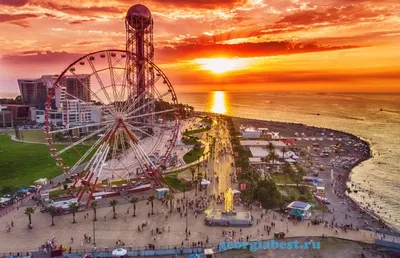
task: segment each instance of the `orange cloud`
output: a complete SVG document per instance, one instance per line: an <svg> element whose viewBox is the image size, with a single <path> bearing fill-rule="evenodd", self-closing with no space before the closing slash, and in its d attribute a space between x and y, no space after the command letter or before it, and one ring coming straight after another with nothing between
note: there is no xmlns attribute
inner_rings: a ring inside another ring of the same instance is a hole
<svg viewBox="0 0 400 258"><path fill-rule="evenodd" d="M27 19L34 18L38 17L38 15L32 14L1 14L0 12L0 23L5 22L21 26L27 28L25 27L29 27L30 25L28 21L25 20Z"/></svg>
<svg viewBox="0 0 400 258"><path fill-rule="evenodd" d="M364 78L376 82L383 79L389 85L398 85L398 78L392 68L400 66L400 50L397 46L400 36L400 7L395 0L290 0L153 0L146 3L153 13L154 29L155 60L164 68L172 81L183 85L197 83L210 85L239 82L268 83L327 82L339 84ZM129 0L89 0L69 1L47 0L0 0L0 30L2 34L0 38L0 81L14 82L1 87L15 87L15 76L25 76L34 73L38 76L48 73L58 73L74 60L86 53L108 48L125 49L125 39L124 14L133 3ZM199 70L189 65L195 59L212 57L261 59L272 60L255 68L243 69L234 73L221 74L217 76ZM297 67L307 67L307 71L298 71Z"/></svg>

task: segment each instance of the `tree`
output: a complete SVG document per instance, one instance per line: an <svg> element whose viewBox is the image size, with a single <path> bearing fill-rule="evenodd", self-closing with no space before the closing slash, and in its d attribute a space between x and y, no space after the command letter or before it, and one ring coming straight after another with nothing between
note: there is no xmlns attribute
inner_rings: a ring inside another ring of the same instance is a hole
<svg viewBox="0 0 400 258"><path fill-rule="evenodd" d="M153 211L154 207L154 203L155 197L156 196L152 195L150 196L149 196L148 200L151 204L152 211L151 214L154 215L154 209Z"/></svg>
<svg viewBox="0 0 400 258"><path fill-rule="evenodd" d="M22 98L21 95L18 95L15 99L15 104L23 104Z"/></svg>
<svg viewBox="0 0 400 258"><path fill-rule="evenodd" d="M191 167L190 170L192 177L192 181L194 181L195 173L195 168L193 167Z"/></svg>
<svg viewBox="0 0 400 258"><path fill-rule="evenodd" d="M97 209L99 205L98 201L95 201L95 200L91 202L90 205L93 210L94 214L93 221L97 221Z"/></svg>
<svg viewBox="0 0 400 258"><path fill-rule="evenodd" d="M269 142L268 146L267 144L267 150L268 148L269 152L275 151L275 146L271 143L273 142Z"/></svg>
<svg viewBox="0 0 400 258"><path fill-rule="evenodd" d="M54 223L54 217L57 211L56 207L52 205L47 208L47 212L49 212L51 216L52 221L51 226L52 226L56 225Z"/></svg>
<svg viewBox="0 0 400 258"><path fill-rule="evenodd" d="M33 224L32 223L31 219L31 215L34 214L35 210L33 207L27 207L25 210L24 215L25 213L28 217L29 221L29 225Z"/></svg>
<svg viewBox="0 0 400 258"><path fill-rule="evenodd" d="M274 208L282 205L283 204L283 200L281 195L278 190L275 183L271 180L260 180L256 188L254 197L259 201L260 201L263 207L266 208Z"/></svg>
<svg viewBox="0 0 400 258"><path fill-rule="evenodd" d="M71 223L75 224L76 223L75 216L76 213L79 209L79 207L78 203L74 202L74 203L69 204L69 209L72 213L73 217L73 222Z"/></svg>
<svg viewBox="0 0 400 258"><path fill-rule="evenodd" d="M113 219L116 219L116 215L115 206L116 206L118 202L117 200L113 199L114 200L110 200L109 204L110 208L111 206L113 210Z"/></svg>
<svg viewBox="0 0 400 258"><path fill-rule="evenodd" d="M174 195L172 193L168 193L166 196L166 200L169 201L170 209L170 213L172 213L172 209L173 207L172 202L174 198Z"/></svg>
<svg viewBox="0 0 400 258"><path fill-rule="evenodd" d="M274 168L275 162L275 161L277 158L277 156L274 150L270 151L267 157L270 162L271 160Z"/></svg>
<svg viewBox="0 0 400 258"><path fill-rule="evenodd" d="M130 203L133 204L133 217L137 216L136 215L135 213L136 209L136 203L138 203L138 198L134 197L133 196L130 200Z"/></svg>
<svg viewBox="0 0 400 258"><path fill-rule="evenodd" d="M200 170L201 164L199 163L196 164L197 170L198 175L200 172Z"/></svg>

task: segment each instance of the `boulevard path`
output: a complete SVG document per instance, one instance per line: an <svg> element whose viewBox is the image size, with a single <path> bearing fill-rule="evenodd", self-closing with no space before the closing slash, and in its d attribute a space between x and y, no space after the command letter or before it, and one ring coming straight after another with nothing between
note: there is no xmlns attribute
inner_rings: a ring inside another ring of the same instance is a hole
<svg viewBox="0 0 400 258"><path fill-rule="evenodd" d="M209 134L217 139L215 144L213 157L209 158L208 165L208 176L212 182L208 188L209 194L217 196L225 191L229 188L233 188L230 175L234 172L234 166L231 165L234 161L232 154L230 140L230 135L225 121L221 120L214 119L213 129ZM214 200L212 200L209 207L211 209L218 209L218 206ZM218 184L216 178L218 177L219 181ZM223 206L219 207L223 209ZM224 152L226 149L226 153Z"/></svg>

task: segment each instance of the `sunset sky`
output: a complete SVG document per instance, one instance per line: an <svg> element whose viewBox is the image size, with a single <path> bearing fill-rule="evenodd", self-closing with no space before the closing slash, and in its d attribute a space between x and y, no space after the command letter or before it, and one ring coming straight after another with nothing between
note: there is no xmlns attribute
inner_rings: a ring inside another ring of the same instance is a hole
<svg viewBox="0 0 400 258"><path fill-rule="evenodd" d="M147 1L113 0L0 0L0 96L14 96L18 94L17 78L39 77L43 74L58 74L73 61L86 53L104 49L125 49L125 34L124 15L131 5L138 3L146 4L152 12L154 21L155 62L166 74L178 92L218 90L249 91L400 91L400 6L397 0L198 0L163 0Z"/></svg>

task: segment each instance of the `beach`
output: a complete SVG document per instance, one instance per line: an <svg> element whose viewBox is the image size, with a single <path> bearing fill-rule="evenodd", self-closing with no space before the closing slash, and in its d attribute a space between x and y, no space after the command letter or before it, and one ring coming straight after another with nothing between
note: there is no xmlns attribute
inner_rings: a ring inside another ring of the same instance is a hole
<svg viewBox="0 0 400 258"><path fill-rule="evenodd" d="M330 223L333 221L339 225L351 225L355 227L371 230L383 226L379 221L378 216L372 212L365 209L361 206L347 194L349 177L353 168L365 161L371 158L370 144L366 141L354 135L344 132L325 128L321 128L295 123L289 123L245 118L233 117L233 120L238 130L240 125L253 126L257 128L267 128L271 132L279 132L282 139L291 139L295 140L295 146L300 150L306 151L308 146L318 143L318 150L311 149L310 156L312 166L308 168L308 176L313 176L313 174L318 167L323 166L324 170L319 172L318 178L323 179L323 183L318 186L325 186L326 190L326 197L331 203L327 206L330 210L327 212L315 211L310 219L322 219ZM337 156L333 154L328 157L320 157L318 154L321 149L330 147L334 145L339 145L341 150ZM299 165L306 166L302 160Z"/></svg>

